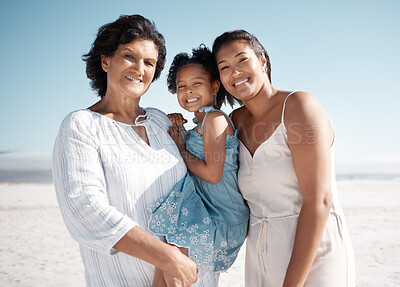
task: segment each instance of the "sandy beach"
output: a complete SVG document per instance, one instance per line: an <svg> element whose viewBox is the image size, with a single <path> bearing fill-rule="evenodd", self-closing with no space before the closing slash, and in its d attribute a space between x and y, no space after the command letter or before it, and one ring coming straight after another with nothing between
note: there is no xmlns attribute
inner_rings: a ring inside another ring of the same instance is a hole
<svg viewBox="0 0 400 287"><path fill-rule="evenodd" d="M84 286L83 266L80 259L78 245L69 235L64 225L58 208L53 186L49 184L6 184L2 183L0 189L0 286L68 286L75 287ZM356 259L357 287L369 287L400 286L400 180L344 180L338 182L339 195L346 217L355 251ZM244 286L244 249L242 249L238 259L229 271L221 275L220 286L226 287Z"/></svg>

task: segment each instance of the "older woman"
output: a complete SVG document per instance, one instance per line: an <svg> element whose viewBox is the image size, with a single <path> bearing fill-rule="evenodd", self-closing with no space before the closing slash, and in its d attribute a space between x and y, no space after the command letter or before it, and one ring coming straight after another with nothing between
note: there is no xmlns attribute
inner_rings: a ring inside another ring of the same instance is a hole
<svg viewBox="0 0 400 287"><path fill-rule="evenodd" d="M275 89L271 84L271 67L268 55L264 48L254 36L243 30L225 32L214 41L213 50L219 69L221 82L228 92L243 102L244 106L234 111L232 118L237 128L240 145L238 180L239 187L250 208L251 215L246 254L246 286L281 287L303 286L312 287L355 287L353 252L343 215L337 196L333 159L334 141L334 133L332 125L325 111L315 98L308 93L299 91L293 92Z"/></svg>
<svg viewBox="0 0 400 287"><path fill-rule="evenodd" d="M167 283L171 286L191 286L196 280L196 266L191 260L180 252L177 247L171 246L152 236L143 230L147 225L149 217L147 207L172 190L173 186L186 174L186 168L177 148L167 132L170 122L164 113L156 109L139 107L139 102L153 81L158 78L164 66L166 53L164 39L151 22L139 15L122 16L116 21L101 27L89 53L83 57L87 64L86 69L92 88L96 90L101 99L91 107L70 113L62 122L54 148L53 176L59 205L66 225L73 238L79 242L87 286L151 286L154 274L154 265L164 271ZM199 284L205 284L211 279L199 274Z"/></svg>

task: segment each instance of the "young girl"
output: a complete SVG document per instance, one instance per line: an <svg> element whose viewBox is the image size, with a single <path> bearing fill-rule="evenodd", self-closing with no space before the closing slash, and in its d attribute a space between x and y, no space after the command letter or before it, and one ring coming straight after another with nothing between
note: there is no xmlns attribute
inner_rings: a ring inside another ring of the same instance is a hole
<svg viewBox="0 0 400 287"><path fill-rule="evenodd" d="M152 215L149 222L149 230L156 234L166 236L168 243L181 247L188 248L188 250L181 250L200 266L215 272L227 270L233 263L246 237L249 214L249 210L238 189L237 180L237 172L238 142L235 129L229 117L219 109L226 98L232 106L234 97L226 96L225 90L220 87L217 67L210 51L203 46L193 50L192 56L182 52L175 57L168 74L168 87L170 92L177 93L178 101L181 107L195 114L194 122L198 125L187 133L186 144L179 130L175 126L170 127L170 135L175 142L190 172L178 183L170 194L152 206ZM156 272L153 286L157 285L162 278L160 271Z"/></svg>

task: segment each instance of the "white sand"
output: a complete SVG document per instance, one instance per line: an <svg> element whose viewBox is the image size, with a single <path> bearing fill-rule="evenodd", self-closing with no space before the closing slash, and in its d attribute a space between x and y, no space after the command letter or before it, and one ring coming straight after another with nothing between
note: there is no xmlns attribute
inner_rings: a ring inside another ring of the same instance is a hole
<svg viewBox="0 0 400 287"><path fill-rule="evenodd" d="M0 184L0 286L67 286L75 287L84 286L83 268L79 254L78 246L69 235L63 223L58 209L53 186L42 184ZM355 250L358 286L367 287L400 286L400 181L366 181L342 181L338 183L342 205L346 216ZM225 287L244 286L244 249L242 249L238 259L229 271L221 275L220 286Z"/></svg>

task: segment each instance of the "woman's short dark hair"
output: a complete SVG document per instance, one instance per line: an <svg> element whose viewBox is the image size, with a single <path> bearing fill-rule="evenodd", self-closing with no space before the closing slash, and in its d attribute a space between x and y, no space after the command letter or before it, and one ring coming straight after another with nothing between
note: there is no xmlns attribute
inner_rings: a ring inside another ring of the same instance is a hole
<svg viewBox="0 0 400 287"><path fill-rule="evenodd" d="M101 62L101 56L103 55L107 57L113 56L119 45L129 43L136 39L150 40L154 42L158 52L158 57L154 76L152 81L156 80L159 76L164 67L166 54L165 42L164 38L157 30L154 23L140 15L121 15L117 21L101 26L99 30L90 50L87 54L83 55L82 58L86 63L86 72L87 76L91 81L90 85L93 90L97 91L98 95L102 98L104 97L107 89L107 73L102 69Z"/></svg>
<svg viewBox="0 0 400 287"><path fill-rule="evenodd" d="M218 68L214 59L214 57L210 50L203 44L202 44L197 48L192 49L192 55L185 53L180 53L175 56L171 65L169 71L167 79L168 90L173 94L177 93L177 87L176 82L178 73L181 68L187 65L194 64L201 65L204 70L210 77L210 82L219 81L220 83ZM216 96L216 108L221 108L222 104L228 102L232 107L236 100L233 96L228 93L221 84Z"/></svg>
<svg viewBox="0 0 400 287"><path fill-rule="evenodd" d="M253 35L244 30L232 30L234 31L229 31L222 34L216 38L213 44L212 51L215 58L222 45L234 41L241 40L245 40L253 50L258 57L264 56L267 61L267 74L270 81L272 84L271 75L271 65L269 57L267 52L257 38Z"/></svg>

